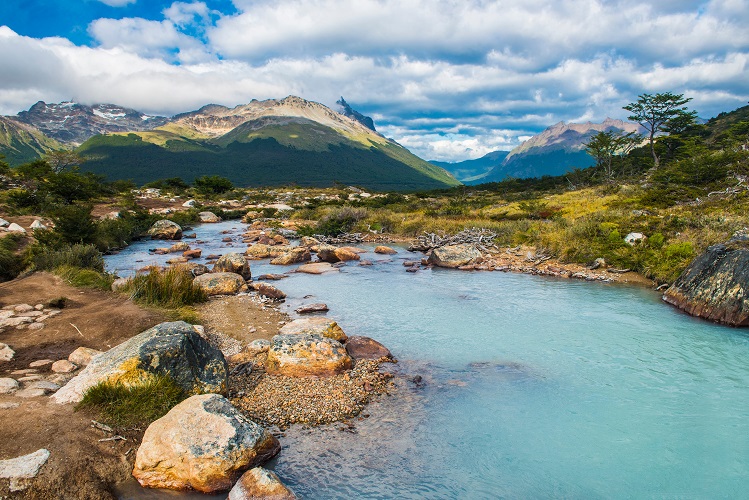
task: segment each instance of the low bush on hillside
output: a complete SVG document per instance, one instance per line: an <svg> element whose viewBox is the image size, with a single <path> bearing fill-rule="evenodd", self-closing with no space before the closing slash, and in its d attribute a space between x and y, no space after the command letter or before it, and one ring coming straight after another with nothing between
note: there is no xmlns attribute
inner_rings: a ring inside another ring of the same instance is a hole
<svg viewBox="0 0 749 500"><path fill-rule="evenodd" d="M23 269L23 260L17 253L23 237L15 234L8 234L0 239L0 281L4 281L11 280L18 276Z"/></svg>
<svg viewBox="0 0 749 500"><path fill-rule="evenodd" d="M100 272L104 272L104 261L101 253L94 245L88 244L75 244L73 245L65 245L58 249L52 249L48 247L36 247L31 255L30 263L33 270L44 270L51 271L60 267L72 267L84 269L88 269Z"/></svg>

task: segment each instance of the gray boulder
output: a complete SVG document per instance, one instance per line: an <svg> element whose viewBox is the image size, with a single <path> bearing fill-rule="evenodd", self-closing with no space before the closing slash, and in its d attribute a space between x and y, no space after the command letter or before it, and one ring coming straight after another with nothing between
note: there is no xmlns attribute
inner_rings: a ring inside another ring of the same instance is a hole
<svg viewBox="0 0 749 500"><path fill-rule="evenodd" d="M244 473L234 486L229 493L228 500L252 500L256 499L281 500L293 500L297 498L295 494L287 487L283 484L275 473L262 467L256 467Z"/></svg>
<svg viewBox="0 0 749 500"><path fill-rule="evenodd" d="M225 397L212 394L190 397L170 410L165 416L151 424L146 431L137 453L133 475L143 487L181 490L192 489L205 493L228 491L244 471L270 459L280 451L280 445L277 439L262 427L239 413Z"/></svg>
<svg viewBox="0 0 749 500"><path fill-rule="evenodd" d="M182 238L182 228L174 222L166 219L162 219L154 223L147 233L153 238L151 239L178 240Z"/></svg>
<svg viewBox="0 0 749 500"><path fill-rule="evenodd" d="M239 274L241 276L246 280L251 280L251 271L249 262L247 260L241 253L231 252L220 257L213 268L213 272L227 272Z"/></svg>
<svg viewBox="0 0 749 500"><path fill-rule="evenodd" d="M217 223L223 220L212 212L208 211L203 211L198 214L201 223Z"/></svg>
<svg viewBox="0 0 749 500"><path fill-rule="evenodd" d="M340 342L317 334L279 334L272 338L266 363L266 371L270 374L277 374L292 377L308 377L331 376L342 372L352 367L352 361L345 348Z"/></svg>
<svg viewBox="0 0 749 500"><path fill-rule="evenodd" d="M10 479L10 492L16 492L26 490L30 485L30 481L37 476L40 470L50 457L50 452L45 449L40 449L30 454L7 460L0 460L0 478L6 479Z"/></svg>
<svg viewBox="0 0 749 500"><path fill-rule="evenodd" d="M233 295L239 292L245 284L244 278L237 273L229 272L214 272L200 275L195 278L193 282L205 291L207 295L211 296L216 295Z"/></svg>
<svg viewBox="0 0 749 500"><path fill-rule="evenodd" d="M428 263L439 267L454 268L474 263L479 260L482 256L479 250L473 244L459 244L457 245L449 245L433 249L431 254L428 259Z"/></svg>
<svg viewBox="0 0 749 500"><path fill-rule="evenodd" d="M225 393L227 389L228 373L228 366L221 351L213 347L196 332L192 325L182 321L159 324L143 332L102 354L95 356L83 370L51 398L59 404L80 402L86 390L98 383L106 381L128 385L136 385L146 382L152 378L153 374L167 374L188 393Z"/></svg>

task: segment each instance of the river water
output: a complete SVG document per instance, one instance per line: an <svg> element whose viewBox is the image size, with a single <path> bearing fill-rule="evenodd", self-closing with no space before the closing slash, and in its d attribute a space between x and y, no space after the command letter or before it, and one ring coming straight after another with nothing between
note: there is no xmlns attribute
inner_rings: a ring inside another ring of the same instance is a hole
<svg viewBox="0 0 749 500"><path fill-rule="evenodd" d="M324 301L347 334L371 336L389 347L400 362L389 368L401 374L395 394L369 406L351 433L334 424L320 429L291 428L281 440L285 449L269 466L302 498L740 498L749 492L749 331L718 326L687 316L661 302L659 294L639 287L574 281L514 274L433 269L406 274L402 261L419 257L402 249L397 256L364 255L376 264L366 267L349 264L339 272L316 276L297 274L275 284L289 295L284 307L291 311L301 303ZM231 251L219 240L233 227L236 251L244 250L239 234L245 226L229 222L196 228L205 254ZM108 268L121 273L157 260L144 252L156 242L139 242L117 255L106 257ZM285 270L262 261L252 263L253 275ZM417 375L423 380L417 384L408 380Z"/></svg>

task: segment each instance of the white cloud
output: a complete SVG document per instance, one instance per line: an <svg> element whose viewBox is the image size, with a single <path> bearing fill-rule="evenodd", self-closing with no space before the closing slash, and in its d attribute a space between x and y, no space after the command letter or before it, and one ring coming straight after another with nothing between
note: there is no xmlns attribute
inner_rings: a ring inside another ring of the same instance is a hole
<svg viewBox="0 0 749 500"><path fill-rule="evenodd" d="M137 2L137 0L99 0L100 2L112 7L121 7L125 6L129 4L133 4Z"/></svg>

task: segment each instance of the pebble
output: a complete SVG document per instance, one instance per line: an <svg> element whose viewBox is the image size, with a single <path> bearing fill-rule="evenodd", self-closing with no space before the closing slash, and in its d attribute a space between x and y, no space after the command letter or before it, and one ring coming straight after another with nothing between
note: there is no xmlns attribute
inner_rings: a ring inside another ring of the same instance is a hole
<svg viewBox="0 0 749 500"><path fill-rule="evenodd" d="M11 361L15 355L15 351L6 344L0 342L0 362L5 361Z"/></svg>
<svg viewBox="0 0 749 500"><path fill-rule="evenodd" d="M28 375L18 379L20 383L21 382L26 382L37 381L42 379L44 378L40 375Z"/></svg>
<svg viewBox="0 0 749 500"><path fill-rule="evenodd" d="M51 369L55 373L69 373L75 371L78 367L73 363L67 360L58 360L53 363Z"/></svg>
<svg viewBox="0 0 749 500"><path fill-rule="evenodd" d="M29 364L30 369L31 368L35 368L45 366L53 363L55 361L53 360L47 359L43 359L41 360L34 361Z"/></svg>
<svg viewBox="0 0 749 500"><path fill-rule="evenodd" d="M9 394L14 392L19 389L20 385L15 379L11 378L0 378L0 394Z"/></svg>
<svg viewBox="0 0 749 500"><path fill-rule="evenodd" d="M27 326L27 329L33 331L38 331L44 329L45 327L44 323L38 322L33 323Z"/></svg>
<svg viewBox="0 0 749 500"><path fill-rule="evenodd" d="M35 381L30 383L26 385L26 389L39 389L43 390L47 392L53 392L57 391L60 387L60 385L48 381L42 380L38 380L40 381Z"/></svg>
<svg viewBox="0 0 749 500"><path fill-rule="evenodd" d="M31 398L38 397L46 395L46 391L43 389L26 388L18 391L15 394L15 396L23 398Z"/></svg>
<svg viewBox="0 0 749 500"><path fill-rule="evenodd" d="M26 304L18 304L20 305L16 305L13 309L16 313L23 313L27 312L35 310L34 309L34 307L30 305Z"/></svg>
<svg viewBox="0 0 749 500"><path fill-rule="evenodd" d="M38 373L38 370L29 368L30 369L26 369L16 370L10 373L13 375L22 375Z"/></svg>
<svg viewBox="0 0 749 500"><path fill-rule="evenodd" d="M14 409L20 406L20 403L16 402L0 402L0 410Z"/></svg>

